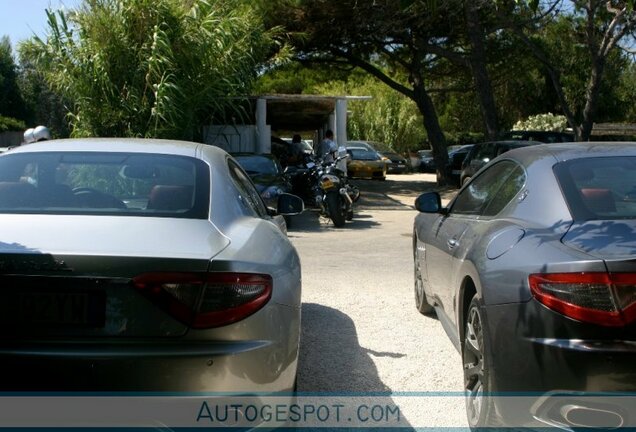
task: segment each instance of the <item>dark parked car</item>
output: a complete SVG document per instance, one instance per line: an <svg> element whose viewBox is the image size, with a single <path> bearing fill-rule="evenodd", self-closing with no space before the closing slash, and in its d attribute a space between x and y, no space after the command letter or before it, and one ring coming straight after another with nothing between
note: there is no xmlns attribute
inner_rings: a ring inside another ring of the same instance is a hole
<svg viewBox="0 0 636 432"><path fill-rule="evenodd" d="M266 205L271 208L277 208L278 198L281 194L291 192L291 185L278 160L273 155L246 153L236 153L231 156L233 156L250 177Z"/></svg>
<svg viewBox="0 0 636 432"><path fill-rule="evenodd" d="M471 149L475 145L469 144L454 149L449 152L448 165L451 177L453 183L459 186L461 185L460 180L460 176L463 162ZM440 183L440 176L437 172L437 182Z"/></svg>
<svg viewBox="0 0 636 432"><path fill-rule="evenodd" d="M636 175L636 144L581 143L532 146L511 151L491 162L444 208L436 191L417 197L413 239L416 308L423 313L435 312L462 358L468 420L471 427L499 425L523 426L596 427L609 428L634 424L634 393L636 389ZM586 397L600 394L608 397Z"/></svg>
<svg viewBox="0 0 636 432"><path fill-rule="evenodd" d="M517 130L515 131L510 131L503 134L500 138L502 140L512 140L535 141L546 143L574 142L574 134L565 132L543 131L521 130Z"/></svg>
<svg viewBox="0 0 636 432"><path fill-rule="evenodd" d="M417 152L420 159L418 170L420 172L435 172L436 168L432 150L421 150Z"/></svg>
<svg viewBox="0 0 636 432"><path fill-rule="evenodd" d="M464 185L485 165L499 155L508 151L514 148L518 148L533 145L540 144L539 142L529 141L499 141L475 144L470 150L463 161L459 177L460 185Z"/></svg>
<svg viewBox="0 0 636 432"><path fill-rule="evenodd" d="M386 163L387 169L387 173L396 174L406 173L409 169L409 162L402 156L394 152L379 152L380 155L385 157L390 161Z"/></svg>

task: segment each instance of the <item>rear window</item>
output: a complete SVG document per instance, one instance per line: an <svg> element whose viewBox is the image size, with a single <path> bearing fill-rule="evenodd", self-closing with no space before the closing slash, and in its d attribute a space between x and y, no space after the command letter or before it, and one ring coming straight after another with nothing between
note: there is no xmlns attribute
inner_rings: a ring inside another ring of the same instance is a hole
<svg viewBox="0 0 636 432"><path fill-rule="evenodd" d="M554 169L568 205L575 220L636 219L636 157L599 157L573 160L557 164Z"/></svg>
<svg viewBox="0 0 636 432"><path fill-rule="evenodd" d="M346 150L351 156L353 160L359 160L374 161L381 160L381 157L375 152L364 150L354 149Z"/></svg>
<svg viewBox="0 0 636 432"><path fill-rule="evenodd" d="M281 171L275 161L263 156L235 156L235 158L246 172L250 175L261 174L278 175Z"/></svg>
<svg viewBox="0 0 636 432"><path fill-rule="evenodd" d="M209 168L200 160L182 156L151 154L92 152L40 152L36 153L8 154L0 157L0 213L75 214L95 214L195 218L207 219L209 203Z"/></svg>

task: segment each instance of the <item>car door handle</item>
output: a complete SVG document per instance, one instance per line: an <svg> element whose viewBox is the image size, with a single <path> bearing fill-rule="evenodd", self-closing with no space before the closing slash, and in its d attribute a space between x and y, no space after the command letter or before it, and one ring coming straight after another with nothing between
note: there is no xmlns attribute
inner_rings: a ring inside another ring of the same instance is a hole
<svg viewBox="0 0 636 432"><path fill-rule="evenodd" d="M447 242L449 249L452 249L458 246L459 242L455 239L449 239Z"/></svg>

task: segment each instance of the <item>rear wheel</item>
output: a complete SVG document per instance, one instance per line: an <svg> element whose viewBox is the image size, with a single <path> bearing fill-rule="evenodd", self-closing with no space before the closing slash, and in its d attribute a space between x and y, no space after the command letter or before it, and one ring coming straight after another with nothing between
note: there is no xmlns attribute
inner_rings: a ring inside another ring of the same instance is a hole
<svg viewBox="0 0 636 432"><path fill-rule="evenodd" d="M346 210L342 204L342 199L337 191L332 191L334 192L329 192L326 196L326 204L328 208L329 215L335 227L341 227L345 225L346 214Z"/></svg>
<svg viewBox="0 0 636 432"><path fill-rule="evenodd" d="M428 314L432 313L434 309L428 302L424 290L423 283L420 271L418 253L416 249L415 253L414 268L414 287L415 299L416 307L419 312L423 314Z"/></svg>
<svg viewBox="0 0 636 432"><path fill-rule="evenodd" d="M465 389L465 399L468 422L471 428L478 428L500 426L501 422L495 408L494 401L491 395L492 389L488 355L489 351L488 347L490 343L488 331L483 318L483 311L476 294L471 301L467 314L465 324L465 335L462 352Z"/></svg>

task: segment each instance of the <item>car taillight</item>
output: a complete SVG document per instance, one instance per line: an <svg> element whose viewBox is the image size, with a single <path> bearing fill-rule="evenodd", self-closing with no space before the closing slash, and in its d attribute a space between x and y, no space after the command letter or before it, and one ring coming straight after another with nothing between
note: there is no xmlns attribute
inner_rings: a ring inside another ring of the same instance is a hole
<svg viewBox="0 0 636 432"><path fill-rule="evenodd" d="M532 293L537 300L551 309L577 320L607 326L625 326L636 319L636 273L574 273L533 274L529 276L529 282Z"/></svg>
<svg viewBox="0 0 636 432"><path fill-rule="evenodd" d="M145 296L170 315L193 328L202 329L222 326L239 321L251 315L263 307L271 299L272 289L272 276L261 274L221 272L201 273L167 273L158 272L139 275L133 279L133 285Z"/></svg>

